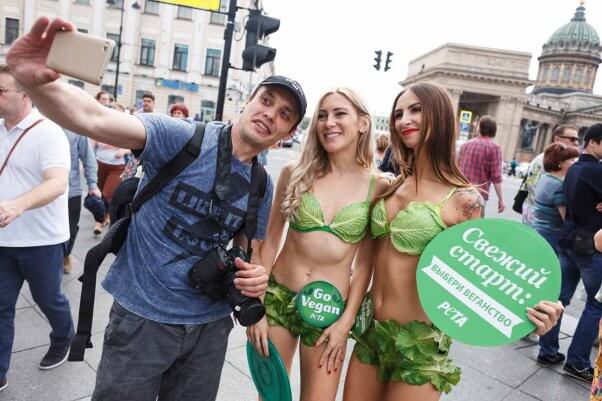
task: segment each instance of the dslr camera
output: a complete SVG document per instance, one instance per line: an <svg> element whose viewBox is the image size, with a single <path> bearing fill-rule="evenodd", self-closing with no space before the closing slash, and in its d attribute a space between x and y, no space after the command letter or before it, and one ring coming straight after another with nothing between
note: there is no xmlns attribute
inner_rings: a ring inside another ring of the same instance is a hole
<svg viewBox="0 0 602 401"><path fill-rule="evenodd" d="M265 315L265 310L264 306L259 299L245 296L235 287L234 281L238 269L233 261L238 257L245 261L249 261L246 253L239 247L233 247L227 250L222 247L217 247L208 252L199 262L192 267L188 274L189 280L192 287L202 290L207 295L213 299L221 300L226 298L232 309L235 317L242 326L249 326L255 324Z"/></svg>

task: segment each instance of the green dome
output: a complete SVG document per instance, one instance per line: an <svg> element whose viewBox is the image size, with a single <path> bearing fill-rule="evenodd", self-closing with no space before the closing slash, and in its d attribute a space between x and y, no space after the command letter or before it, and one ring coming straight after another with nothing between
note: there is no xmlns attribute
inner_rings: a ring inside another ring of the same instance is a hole
<svg viewBox="0 0 602 401"><path fill-rule="evenodd" d="M547 42L546 45L551 45L559 43L567 43L576 42L580 44L585 44L593 46L600 46L600 39L598 34L592 26L586 22L585 15L585 8L581 6L576 9L575 14L571 21L560 28L553 34Z"/></svg>

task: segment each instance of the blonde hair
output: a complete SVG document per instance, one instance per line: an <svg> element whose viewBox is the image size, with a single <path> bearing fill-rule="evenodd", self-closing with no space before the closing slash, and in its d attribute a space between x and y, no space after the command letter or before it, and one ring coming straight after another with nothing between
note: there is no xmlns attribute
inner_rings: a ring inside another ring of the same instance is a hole
<svg viewBox="0 0 602 401"><path fill-rule="evenodd" d="M320 143L317 132L317 125L320 106L326 97L333 94L338 94L349 100L359 117L367 117L368 129L364 134L360 131L356 151L356 163L360 166L370 169L372 165L374 149L372 137L372 124L370 114L364 104L355 92L348 88L337 88L323 94L319 100L307 132L299 159L293 164L284 200L281 206L281 210L286 219L290 219L297 211L303 193L311 189L316 178L325 175L328 171L328 155Z"/></svg>

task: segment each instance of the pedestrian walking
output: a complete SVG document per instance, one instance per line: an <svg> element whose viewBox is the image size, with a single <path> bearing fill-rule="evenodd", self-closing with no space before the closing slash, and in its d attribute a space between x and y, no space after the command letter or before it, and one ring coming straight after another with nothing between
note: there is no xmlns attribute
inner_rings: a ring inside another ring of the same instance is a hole
<svg viewBox="0 0 602 401"><path fill-rule="evenodd" d="M67 359L70 343L74 335L74 330L69 303L60 288L63 274L63 247L69 236L67 191L70 163L69 144L62 129L33 108L30 98L17 82L11 70L5 65L0 65L0 325L0 390L7 388L11 353L14 339L15 307L23 282L27 281L33 298L51 326L50 346L39 364L39 369L51 369L61 364Z"/></svg>
<svg viewBox="0 0 602 401"><path fill-rule="evenodd" d="M69 142L70 150L71 167L69 177L68 208L70 237L66 245L65 253L63 263L64 273L71 273L72 265L70 255L72 251L79 228L79 224L82 202L81 196L82 192L80 173L80 160L83 166L84 173L88 188L88 196L93 196L101 198L102 196L97 184L98 175L97 168L97 163L92 149L86 137L77 134L65 129L65 133Z"/></svg>
<svg viewBox="0 0 602 401"><path fill-rule="evenodd" d="M102 195L102 199L104 200L106 213L102 220L96 219L93 231L94 235L100 235L105 227L110 224L109 205L112 199L113 193L122 180L122 176L130 160L131 150L118 147L105 143L93 140L92 144L98 167L98 186ZM124 111L123 107L116 103L110 103L107 107L117 110L123 113Z"/></svg>
<svg viewBox="0 0 602 401"><path fill-rule="evenodd" d="M594 246L594 234L602 228L602 213L598 210L602 197L602 128L602 124L595 124L587 130L584 136L583 151L578 160L569 169L564 180L564 195L566 203L566 214L562 232L558 242L562 275L561 289L559 298L563 305L569 305L578 284L582 279L587 296L585 306L570 344L564 367L565 373L591 384L593 377L590 356L591 349L597 334L597 329L602 313L602 303L595 297L602 284L602 255ZM537 362L545 366L562 363L565 359L565 355L559 352L559 324L546 335L540 338L540 349Z"/></svg>
<svg viewBox="0 0 602 401"><path fill-rule="evenodd" d="M534 198L533 218L531 227L535 229L539 234L545 238L557 254L559 253L558 246L558 240L560 236L564 219L566 214L566 208L563 190L563 182L567 172L575 160L579 155L578 150L574 147L559 143L552 143L545 148L544 153L543 165L545 173L540 178L534 191Z"/></svg>
<svg viewBox="0 0 602 401"><path fill-rule="evenodd" d="M510 169L508 174L509 178L511 176L516 176L516 169L518 165L516 158L513 158L510 163Z"/></svg>
<svg viewBox="0 0 602 401"><path fill-rule="evenodd" d="M543 172L543 159L544 155L543 152L533 158L529 165L525 178L520 188L521 191L527 191L527 196L522 205L522 222L527 225L531 226L533 218L533 208L535 199L534 190ZM568 146L579 148L579 137L575 127L571 125L559 125L553 129L552 143L561 143Z"/></svg>
<svg viewBox="0 0 602 401"><path fill-rule="evenodd" d="M490 186L493 184L498 200L498 213L502 213L505 209L501 185L502 181L501 166L502 168L502 151L500 146L493 140L497 131L497 124L493 117L485 115L480 118L478 127L478 136L463 144L460 150L458 161L458 166L469 182L477 187L485 202L489 200Z"/></svg>

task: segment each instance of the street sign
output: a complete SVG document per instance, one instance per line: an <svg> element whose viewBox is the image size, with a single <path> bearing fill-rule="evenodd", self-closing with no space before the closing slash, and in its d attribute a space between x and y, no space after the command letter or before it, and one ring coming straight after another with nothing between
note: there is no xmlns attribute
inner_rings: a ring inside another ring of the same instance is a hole
<svg viewBox="0 0 602 401"><path fill-rule="evenodd" d="M472 112L467 110L461 110L460 113L460 120L459 118L460 123L470 123L472 118Z"/></svg>
<svg viewBox="0 0 602 401"><path fill-rule="evenodd" d="M158 2L163 3L182 6L199 9L210 11L220 11L220 0L157 0Z"/></svg>

